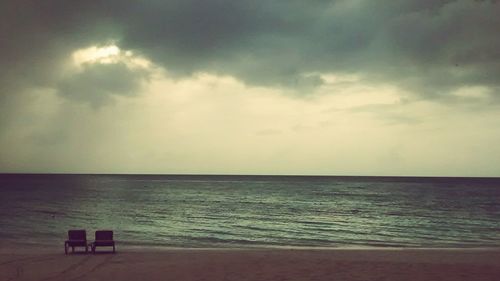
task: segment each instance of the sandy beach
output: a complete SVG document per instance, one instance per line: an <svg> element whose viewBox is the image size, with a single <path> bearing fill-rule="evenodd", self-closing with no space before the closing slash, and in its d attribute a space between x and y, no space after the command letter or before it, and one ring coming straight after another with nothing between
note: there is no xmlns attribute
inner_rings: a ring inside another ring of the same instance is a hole
<svg viewBox="0 0 500 281"><path fill-rule="evenodd" d="M500 249L335 249L321 250L299 249L123 249L114 254L105 253L97 254L77 254L65 255L60 251L43 249L39 251L24 249L18 251L4 248L0 252L0 280L118 280L302 280L427 280L492 280L498 280L500 273Z"/></svg>

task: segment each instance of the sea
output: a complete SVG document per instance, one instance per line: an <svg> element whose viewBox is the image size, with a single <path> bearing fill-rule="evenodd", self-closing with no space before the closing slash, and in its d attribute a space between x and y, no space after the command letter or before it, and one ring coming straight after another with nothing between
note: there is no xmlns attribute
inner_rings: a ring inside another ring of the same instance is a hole
<svg viewBox="0 0 500 281"><path fill-rule="evenodd" d="M500 247L500 178L381 177L308 176L166 175L91 175L49 174L0 174L0 244L19 243L30 245L62 245L69 229L85 229L89 240L93 240L94 230L113 230L118 246L139 246L197 248L306 247L310 248L365 247Z"/></svg>

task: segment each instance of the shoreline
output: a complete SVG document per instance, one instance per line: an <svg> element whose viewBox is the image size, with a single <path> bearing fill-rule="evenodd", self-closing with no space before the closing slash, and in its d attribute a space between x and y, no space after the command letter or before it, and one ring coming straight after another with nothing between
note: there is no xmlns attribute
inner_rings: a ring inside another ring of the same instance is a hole
<svg viewBox="0 0 500 281"><path fill-rule="evenodd" d="M397 246L365 246L361 245L351 246L333 246L329 247L323 246L297 246L267 245L241 246L237 245L233 246L218 245L197 247L198 246L188 246L182 247L178 246L160 245L123 244L116 240L118 249L137 252L176 251L194 251L198 250L203 251L230 251L277 250L275 251L288 250L317 251L335 251L339 250L344 251L423 251L500 251L500 245L470 246L439 247ZM7 241L0 241L0 254L23 251L24 252L39 251L48 253L53 252L57 252L63 249L63 239L59 244L49 243L30 243L15 241Z"/></svg>
<svg viewBox="0 0 500 281"><path fill-rule="evenodd" d="M316 251L355 250L372 250L377 251L381 250L396 251L414 250L417 251L438 251L442 250L447 251L500 251L500 245L459 246L448 247L444 246L384 246L356 245L350 246L322 246L268 245L233 245L193 246L175 246L159 244L155 245L147 244L147 245L124 243L115 239L118 248L130 251L158 251L181 250L226 250L230 251L239 250L308 250ZM33 251L49 251L62 249L64 240L59 243L50 243L24 242L16 240L4 240L0 242L0 254L13 250L11 249ZM91 240L88 241L90 245Z"/></svg>

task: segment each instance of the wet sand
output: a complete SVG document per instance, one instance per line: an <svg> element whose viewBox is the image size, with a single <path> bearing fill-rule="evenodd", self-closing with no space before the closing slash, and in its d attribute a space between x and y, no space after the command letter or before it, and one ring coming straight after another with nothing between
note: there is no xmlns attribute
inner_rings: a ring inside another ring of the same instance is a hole
<svg viewBox="0 0 500 281"><path fill-rule="evenodd" d="M345 281L356 280L454 280L500 280L500 249L324 249L320 250L302 249L125 249L118 248L117 254L104 253L98 254L76 254L64 255L62 247L58 250L8 249L4 248L0 250L0 280L10 281L15 280L142 280L260 280L341 280Z"/></svg>

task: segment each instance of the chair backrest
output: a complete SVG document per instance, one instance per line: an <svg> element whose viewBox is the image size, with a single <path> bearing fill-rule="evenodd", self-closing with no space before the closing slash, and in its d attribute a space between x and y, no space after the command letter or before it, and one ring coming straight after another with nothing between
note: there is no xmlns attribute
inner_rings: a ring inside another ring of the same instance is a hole
<svg viewBox="0 0 500 281"><path fill-rule="evenodd" d="M99 230L95 232L95 240L113 240L113 231L107 230Z"/></svg>
<svg viewBox="0 0 500 281"><path fill-rule="evenodd" d="M68 233L68 239L71 240L86 240L86 231L84 230L69 230Z"/></svg>

